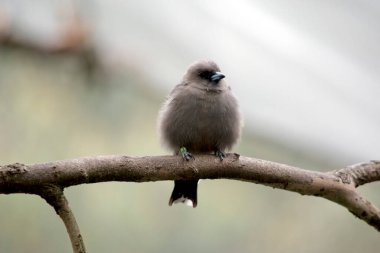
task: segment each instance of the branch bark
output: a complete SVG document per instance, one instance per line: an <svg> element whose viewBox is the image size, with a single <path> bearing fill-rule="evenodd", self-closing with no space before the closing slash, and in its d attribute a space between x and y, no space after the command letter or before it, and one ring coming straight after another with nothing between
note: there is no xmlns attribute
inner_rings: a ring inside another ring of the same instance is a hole
<svg viewBox="0 0 380 253"><path fill-rule="evenodd" d="M73 250L74 253L84 253L86 252L83 240L77 223L73 213L63 192L63 189L57 186L53 185L46 185L37 190L35 193L39 195L47 201L55 210L64 223L67 231L69 235Z"/></svg>
<svg viewBox="0 0 380 253"><path fill-rule="evenodd" d="M359 194L356 188L364 184L380 180L380 161L374 161L353 165L336 170L325 172L311 171L283 164L252 158L239 156L238 154L228 154L222 162L213 156L209 155L198 155L189 162L183 161L180 157L171 156L132 157L120 155L88 157L30 165L26 165L18 163L7 165L0 167L0 193L6 194L17 193L28 193L40 195L56 208L61 205L66 206L61 213L70 214L68 220L73 220L72 226L77 227L74 216L72 215L62 191L55 197L60 201L53 203L46 198L45 188L53 186L55 190L75 185L109 181L147 182L152 181L188 179L230 179L246 181L295 192L305 195L319 196L339 204L345 207L358 218L366 222L380 232L380 210ZM69 225L65 223L71 239L75 239L79 235L81 241L79 230L70 232ZM82 250L73 252L84 252L84 245ZM62 217L58 208L57 213Z"/></svg>

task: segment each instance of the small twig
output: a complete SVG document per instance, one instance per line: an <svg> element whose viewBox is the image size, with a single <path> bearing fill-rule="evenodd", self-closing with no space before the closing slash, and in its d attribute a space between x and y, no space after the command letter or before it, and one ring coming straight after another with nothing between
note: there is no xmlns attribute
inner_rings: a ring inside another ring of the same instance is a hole
<svg viewBox="0 0 380 253"><path fill-rule="evenodd" d="M52 185L47 185L36 191L36 193L46 200L55 210L64 223L67 231L69 235L73 250L74 253L84 253L86 252L84 243L77 223L73 213L68 204L68 202L64 195L63 190L59 187Z"/></svg>
<svg viewBox="0 0 380 253"><path fill-rule="evenodd" d="M347 183L351 183L351 182L356 186L354 187L358 187L364 184L380 180L380 169L379 171L380 164L380 160L374 160L365 163L361 163L345 167L345 168L338 170L332 172L336 174L336 175L340 177L343 181Z"/></svg>

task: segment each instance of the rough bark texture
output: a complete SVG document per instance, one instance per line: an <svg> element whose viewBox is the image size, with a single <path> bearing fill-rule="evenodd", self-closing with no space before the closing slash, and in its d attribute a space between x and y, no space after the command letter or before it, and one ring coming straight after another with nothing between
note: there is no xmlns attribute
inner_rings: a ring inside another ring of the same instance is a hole
<svg viewBox="0 0 380 253"><path fill-rule="evenodd" d="M50 162L41 164L27 165L16 163L0 167L0 193L6 194L17 193L25 193L36 194L46 199L49 204L53 206L65 224L72 241L74 252L86 252L74 217L63 194L63 189L70 186L88 183L111 181L142 182L168 180L191 179L230 179L246 181L295 192L305 195L319 196L337 203L345 207L356 216L380 231L380 210L358 193L356 187L368 183L380 180L380 161L374 161L358 164L327 172L310 171L287 165L253 158L239 156L238 154L228 154L222 163L219 158L209 155L198 155L193 159L187 162L176 156L131 157L122 155L87 157L69 160Z"/></svg>

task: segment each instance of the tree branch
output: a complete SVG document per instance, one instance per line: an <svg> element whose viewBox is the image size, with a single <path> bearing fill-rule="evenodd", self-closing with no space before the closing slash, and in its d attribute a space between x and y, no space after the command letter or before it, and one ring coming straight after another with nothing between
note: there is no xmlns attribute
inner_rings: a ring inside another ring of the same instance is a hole
<svg viewBox="0 0 380 253"><path fill-rule="evenodd" d="M345 207L356 216L380 231L380 210L359 194L355 187L368 183L380 180L380 161L373 161L350 166L340 169L327 172L310 171L287 165L248 157L242 157L237 154L228 154L222 163L212 155L198 155L189 162L183 161L180 157L172 156L133 157L118 155L89 157L31 165L25 165L17 163L0 167L0 193L8 194L13 193L26 193L39 194L42 188L48 186L54 186L60 189L79 184L112 181L119 181L140 182L185 179L231 179L251 182L281 189L297 192L303 195L309 195L322 197L337 203ZM67 203L62 193L60 202Z"/></svg>
<svg viewBox="0 0 380 253"><path fill-rule="evenodd" d="M73 250L74 253L84 253L86 252L83 240L78 226L73 213L68 204L68 202L63 193L62 188L54 185L47 185L42 187L34 193L39 195L43 198L53 207L64 223L67 231L69 235Z"/></svg>
<svg viewBox="0 0 380 253"><path fill-rule="evenodd" d="M352 182L355 186L356 187L372 182L376 181L380 181L380 171L379 169L380 165L380 161L376 161L374 160L368 163L362 163L349 166L346 167L342 169L338 170L335 171L336 175L340 177L343 181L347 183L351 183Z"/></svg>

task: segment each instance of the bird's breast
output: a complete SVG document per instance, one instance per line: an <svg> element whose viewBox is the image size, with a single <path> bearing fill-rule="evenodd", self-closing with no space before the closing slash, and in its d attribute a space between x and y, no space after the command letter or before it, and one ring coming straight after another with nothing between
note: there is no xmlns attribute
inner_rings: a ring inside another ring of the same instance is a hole
<svg viewBox="0 0 380 253"><path fill-rule="evenodd" d="M206 93L200 94L188 93L185 98L175 100L173 106L172 114L168 118L171 122L167 125L172 144L177 148L183 146L189 149L190 152L210 152L219 149L224 149L231 146L236 138L234 132L236 117L236 112L231 104L231 100L235 100L234 96L223 93Z"/></svg>

